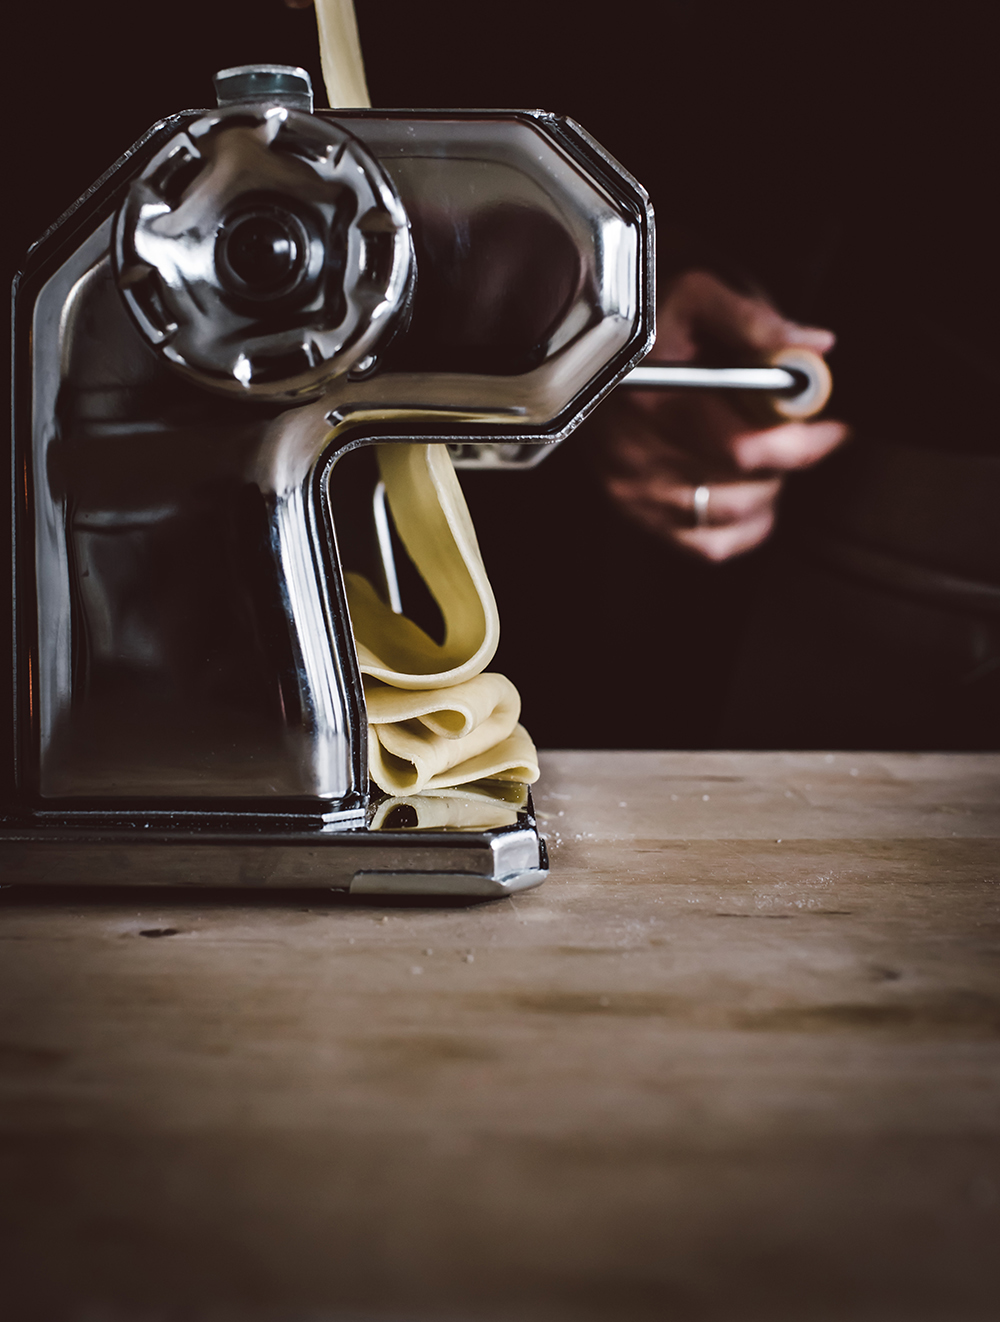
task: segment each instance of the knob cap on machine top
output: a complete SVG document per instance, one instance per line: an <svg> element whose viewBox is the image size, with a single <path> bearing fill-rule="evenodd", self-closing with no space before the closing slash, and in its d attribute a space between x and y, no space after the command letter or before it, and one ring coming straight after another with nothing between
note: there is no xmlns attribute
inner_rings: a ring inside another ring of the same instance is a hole
<svg viewBox="0 0 1000 1322"><path fill-rule="evenodd" d="M300 67L271 64L251 64L220 70L213 79L218 105L222 107L254 101L277 102L290 108L313 112L313 91L309 73Z"/></svg>

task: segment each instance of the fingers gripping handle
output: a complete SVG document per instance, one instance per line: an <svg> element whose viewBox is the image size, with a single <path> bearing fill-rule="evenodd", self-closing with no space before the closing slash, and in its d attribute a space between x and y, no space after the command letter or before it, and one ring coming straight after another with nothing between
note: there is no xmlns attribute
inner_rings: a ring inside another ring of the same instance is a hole
<svg viewBox="0 0 1000 1322"><path fill-rule="evenodd" d="M741 405L750 409L755 420L776 424L788 420L799 420L813 417L825 407L832 390L832 378L827 364L817 352L801 346L790 346L773 355L766 364L753 367L711 368L686 363L670 364L644 364L632 370L621 383L627 387L646 389L722 390L739 392Z"/></svg>

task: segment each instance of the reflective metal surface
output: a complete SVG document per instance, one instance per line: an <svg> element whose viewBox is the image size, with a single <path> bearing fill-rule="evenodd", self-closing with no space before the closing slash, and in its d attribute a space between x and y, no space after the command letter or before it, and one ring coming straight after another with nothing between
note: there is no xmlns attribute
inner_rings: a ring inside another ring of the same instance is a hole
<svg viewBox="0 0 1000 1322"><path fill-rule="evenodd" d="M253 825L192 829L151 824L147 830L80 829L51 824L9 825L0 829L0 855L5 885L254 887L343 889L353 894L426 894L494 898L539 885L547 876L549 859L530 812L521 812L515 824L503 829L305 831L288 828L265 833Z"/></svg>
<svg viewBox="0 0 1000 1322"><path fill-rule="evenodd" d="M204 832L277 839L289 850L333 847L390 833L367 828L366 722L327 491L338 455L373 440L437 440L463 445L542 446L562 439L649 348L652 323L652 221L643 191L574 124L537 113L306 113L258 98L214 112L182 115L157 127L34 248L17 289L15 410L16 751L0 834L5 850L60 833L64 851L107 840L206 839ZM470 832L469 840L531 838L539 871L538 840L530 823ZM463 871L452 862L422 861L420 871ZM426 831L396 833L425 851ZM405 872L398 856L374 872Z"/></svg>
<svg viewBox="0 0 1000 1322"><path fill-rule="evenodd" d="M746 394L747 402L757 397L760 417L768 416L759 409L762 402L774 414L773 421L807 419L820 412L828 401L832 390L832 378L826 362L819 354L802 346L788 346L772 358L769 365L726 367L704 367L686 363L644 363L627 374L621 384L632 388L673 390L680 389L735 391Z"/></svg>
<svg viewBox="0 0 1000 1322"><path fill-rule="evenodd" d="M191 124L158 150L132 185L116 222L113 261L116 284L144 336L161 356L201 385L234 395L291 401L318 396L334 380L370 356L404 306L412 277L412 258L406 213L378 165L356 140L335 125L308 114L266 103L226 107Z"/></svg>
<svg viewBox="0 0 1000 1322"><path fill-rule="evenodd" d="M643 364L629 372L622 382L623 386L647 389L712 389L757 390L773 392L794 392L798 383L792 372L776 367L713 368L681 363L677 364Z"/></svg>

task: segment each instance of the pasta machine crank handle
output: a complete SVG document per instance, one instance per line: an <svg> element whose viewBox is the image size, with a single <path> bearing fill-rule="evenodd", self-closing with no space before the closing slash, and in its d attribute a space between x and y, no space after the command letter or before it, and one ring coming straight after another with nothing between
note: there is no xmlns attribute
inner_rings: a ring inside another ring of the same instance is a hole
<svg viewBox="0 0 1000 1322"><path fill-rule="evenodd" d="M726 367L709 367L686 363L645 363L631 370L620 384L632 388L651 390L722 390L739 392L744 410L759 421L775 423L811 417L822 410L830 396L832 381L828 367L820 355L806 348L792 346L778 354L769 365Z"/></svg>

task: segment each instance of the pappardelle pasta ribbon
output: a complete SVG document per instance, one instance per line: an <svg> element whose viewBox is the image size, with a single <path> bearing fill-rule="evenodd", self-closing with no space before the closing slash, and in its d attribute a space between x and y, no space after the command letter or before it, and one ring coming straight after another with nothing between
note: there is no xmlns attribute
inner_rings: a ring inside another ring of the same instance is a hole
<svg viewBox="0 0 1000 1322"><path fill-rule="evenodd" d="M538 776L537 754L528 732L519 724L520 698L514 685L503 675L485 671L499 642L499 618L467 506L445 445L389 443L376 448L387 500L400 538L440 608L445 626L444 642L438 644L412 620L391 610L364 576L348 573L345 580L368 711L370 775L383 790L396 795L451 787L486 778L532 783Z"/></svg>
<svg viewBox="0 0 1000 1322"><path fill-rule="evenodd" d="M442 612L446 634L440 646L407 617L394 613L364 576L348 573L344 577L368 710L370 775L377 785L392 795L419 794L423 789L440 790L487 778L532 784L539 776L537 754L530 736L518 722L521 701L514 685L501 674L484 673L499 643L499 617L466 502L445 444L386 443L376 448L387 500L399 537ZM316 0L322 64L330 106L368 107L369 101L353 0Z"/></svg>

